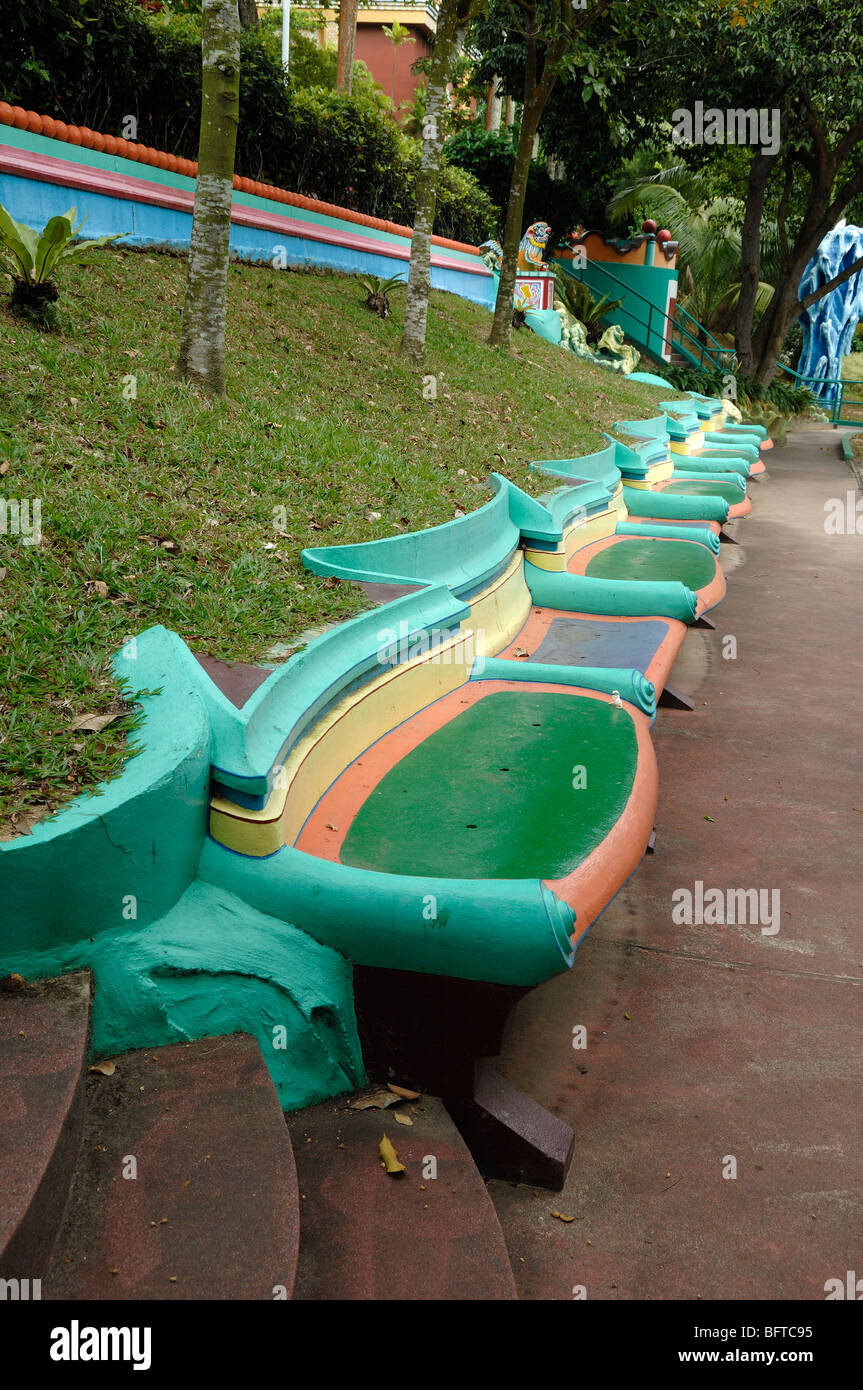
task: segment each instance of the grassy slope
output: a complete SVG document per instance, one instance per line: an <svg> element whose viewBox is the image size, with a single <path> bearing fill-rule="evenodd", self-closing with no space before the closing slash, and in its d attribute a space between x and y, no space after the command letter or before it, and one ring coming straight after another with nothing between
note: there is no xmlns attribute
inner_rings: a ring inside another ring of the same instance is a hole
<svg viewBox="0 0 863 1390"><path fill-rule="evenodd" d="M854 380L859 381L863 380L863 352L852 352L842 359L841 370L841 375L844 380Z"/></svg>
<svg viewBox="0 0 863 1390"><path fill-rule="evenodd" d="M70 728L76 716L120 708L108 658L128 636L159 622L179 632L195 651L251 661L310 627L358 612L362 596L350 586L323 582L301 569L302 547L367 539L439 523L488 500L487 474L496 467L535 493L544 486L526 467L532 458L573 456L602 446L600 431L622 416L647 416L661 391L624 382L522 331L510 355L489 352L487 312L447 294L432 295L425 368L410 366L398 353L404 295L396 291L389 321L366 312L359 284L351 278L232 265L229 278L228 397L210 405L174 378L186 264L174 257L115 251L102 264L70 271L63 288L61 334L43 334L0 311L0 469L0 496L41 499L43 539L38 548L0 533L0 608L5 634L0 661L0 834L7 838L122 767L130 715L97 734ZM438 400L423 399L422 371L438 374ZM274 508L287 509L287 535L274 531ZM136 376L137 399L123 399L123 377Z"/></svg>

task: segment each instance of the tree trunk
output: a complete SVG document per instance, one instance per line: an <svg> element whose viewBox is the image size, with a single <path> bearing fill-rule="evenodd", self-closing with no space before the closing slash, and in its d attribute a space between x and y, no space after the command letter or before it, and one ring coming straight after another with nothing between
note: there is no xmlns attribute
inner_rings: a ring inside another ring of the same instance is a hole
<svg viewBox="0 0 863 1390"><path fill-rule="evenodd" d="M847 156L863 134L862 125L846 135L834 149L830 147L822 130L816 127L813 142L814 161L805 165L810 178L804 211L793 245L789 246L785 228L785 211L790 193L794 167L789 165L778 217L782 255L780 274L772 297L755 331L751 332L752 312L748 314L748 338L746 320L738 309L736 343L743 375L752 374L764 387L772 381L787 332L800 312L799 286L804 270L825 236L845 210L863 191L863 169L859 168L838 190L835 185L838 172ZM759 159L756 155L750 171L750 186L747 196L746 220L750 220L750 193L759 218L764 193L758 203L757 189L752 193L752 176ZM746 252L742 259L746 270Z"/></svg>
<svg viewBox="0 0 863 1390"><path fill-rule="evenodd" d="M340 0L339 11L338 45L336 89L349 95L352 91L352 85L357 19L359 0Z"/></svg>
<svg viewBox="0 0 863 1390"><path fill-rule="evenodd" d="M225 394L225 346L226 296L233 172L238 122L240 59L240 29L236 0L204 0L202 11L202 103L197 176L186 295L178 369L181 375L211 394Z"/></svg>
<svg viewBox="0 0 863 1390"><path fill-rule="evenodd" d="M499 284L492 326L488 341L490 346L504 346L509 345L517 269L518 248L521 240L523 215L534 141L543 107L531 100L524 105L509 194L503 242Z"/></svg>
<svg viewBox="0 0 863 1390"><path fill-rule="evenodd" d="M800 311L799 286L805 268L821 241L844 209L831 196L836 170L835 162L827 153L820 161L817 172L813 175L803 219L793 246L784 258L773 296L752 337L753 375L758 382L766 387L773 379L786 334Z"/></svg>
<svg viewBox="0 0 863 1390"><path fill-rule="evenodd" d="M498 89L499 78L495 75L488 87L487 92L485 127L487 132L499 132L501 123L502 99Z"/></svg>
<svg viewBox="0 0 863 1390"><path fill-rule="evenodd" d="M238 0L238 10L240 25L243 30L251 28L256 30L259 26L259 23L256 0Z"/></svg>
<svg viewBox="0 0 863 1390"><path fill-rule="evenodd" d="M751 376L753 364L752 327L761 266L761 226L766 187L776 156L755 153L752 158L749 171L744 219L741 231L741 288L735 315L735 344L742 375Z"/></svg>
<svg viewBox="0 0 863 1390"><path fill-rule="evenodd" d="M787 333L800 312L799 285L804 271L814 251L829 227L825 227L824 232L810 234L802 250L797 251L793 260L781 273L768 306L753 336L752 342L753 352L752 376L765 387L772 381ZM816 234L817 238L811 251L808 244Z"/></svg>
<svg viewBox="0 0 863 1390"><path fill-rule="evenodd" d="M466 31L464 22L459 20L460 0L442 0L438 16L436 39L427 76L425 116L423 120L421 165L416 185L414 219L402 351L418 361L424 355L430 285L430 257L439 173L444 136L443 123L447 84L453 63L462 50Z"/></svg>

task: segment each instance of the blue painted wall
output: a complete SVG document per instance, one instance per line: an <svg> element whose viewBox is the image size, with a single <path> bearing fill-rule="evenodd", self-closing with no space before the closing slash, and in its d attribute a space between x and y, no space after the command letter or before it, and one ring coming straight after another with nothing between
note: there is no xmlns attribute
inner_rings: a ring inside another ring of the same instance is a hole
<svg viewBox="0 0 863 1390"><path fill-rule="evenodd" d="M123 232L127 244L141 246L167 246L184 251L188 246L193 222L191 213L0 173L0 201L17 221L40 228L53 216L61 214L74 204L79 218L88 216L84 235L95 237ZM241 257L253 261L271 261L277 247L284 247L284 257L291 266L312 266L346 272L407 279L409 261L370 251L330 244L322 241L234 223L231 229L230 247ZM435 265L431 267L431 287L452 293L490 309L494 307L495 285L493 278ZM294 209L281 204L272 204L273 211L294 216ZM355 234L364 230L360 225L345 221L345 231Z"/></svg>

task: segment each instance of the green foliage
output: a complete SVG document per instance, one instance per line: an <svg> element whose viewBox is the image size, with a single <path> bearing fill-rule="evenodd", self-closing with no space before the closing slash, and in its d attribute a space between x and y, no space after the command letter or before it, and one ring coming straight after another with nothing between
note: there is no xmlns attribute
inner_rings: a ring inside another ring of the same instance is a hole
<svg viewBox="0 0 863 1390"><path fill-rule="evenodd" d="M412 30L395 20L391 26L382 25L382 31L392 45L391 96L394 101L396 57L396 50L404 43L413 40Z"/></svg>
<svg viewBox="0 0 863 1390"><path fill-rule="evenodd" d="M201 93L200 16L192 12L149 15L124 0L30 0L8 14L0 56L0 98L80 126L120 135L128 115L136 116L140 142L189 158L197 158ZM300 31L292 51L291 77L287 82L281 65L278 29L266 15L260 27L241 34L240 118L235 165L239 174L394 221L410 223L414 214L413 189L420 156L416 143L407 139L391 117L392 104L359 63L355 68L354 91L350 97L314 80L327 81L331 59ZM435 232L464 241L482 240L494 219L494 210L480 188L456 169L445 172Z"/></svg>
<svg viewBox="0 0 863 1390"><path fill-rule="evenodd" d="M496 209L496 226L501 223L508 197L515 151L511 130L504 129L498 132L486 131L481 121L477 122L448 138L444 148L448 161L474 176L492 199Z"/></svg>
<svg viewBox="0 0 863 1390"><path fill-rule="evenodd" d="M679 245L681 302L708 330L727 331L731 326L740 290L740 228L744 213L744 202L737 197L717 194L711 170L694 170L676 153L643 147L621 165L607 211L611 224L619 224L629 217L630 234L638 232L645 217L651 217L662 227L667 227ZM778 271L778 234L775 224L766 219L762 224L762 270L767 276ZM765 278L759 285L755 312L762 313L772 299L773 287Z"/></svg>
<svg viewBox="0 0 863 1390"><path fill-rule="evenodd" d="M291 86L305 88L320 86L332 90L336 88L337 48L331 44L321 47L317 40L317 33L320 27L320 17L311 12L292 7L290 26L290 42L289 65ZM263 48L273 60L281 67L281 44L282 10L280 6L265 11L260 17L257 36ZM353 95L369 99L385 109L392 105L389 99L361 60L354 60Z"/></svg>
<svg viewBox="0 0 863 1390"><path fill-rule="evenodd" d="M399 286L406 286L406 281L400 276L392 276L387 278L358 276L358 282L366 290L369 295L387 295Z"/></svg>
<svg viewBox="0 0 863 1390"><path fill-rule="evenodd" d="M345 205L370 214L404 222L409 220L412 212L413 149L395 125L367 98L317 88L293 91L282 98L280 117L272 123L275 128L267 132L268 144L260 150L265 180L313 197Z"/></svg>
<svg viewBox="0 0 863 1390"><path fill-rule="evenodd" d="M791 327L786 335L784 346L779 361L788 366L795 367L802 351L803 339L803 327L799 320L795 320Z"/></svg>
<svg viewBox="0 0 863 1390"><path fill-rule="evenodd" d="M809 391L796 385L790 380L777 377L766 387L753 379L737 375L736 382L738 395L735 403L745 412L755 405L772 405L783 415L792 416L804 413L816 403ZM726 382L726 373L718 371L701 371L693 367L680 365L662 369L661 373L677 391L694 391L722 399Z"/></svg>
<svg viewBox="0 0 863 1390"><path fill-rule="evenodd" d="M0 269L30 285L46 282L61 264L83 259L86 253L119 239L123 234L119 233L79 242L75 240L86 218L73 227L77 209L73 206L63 215L52 217L40 233L26 225L16 222L0 203Z"/></svg>
<svg viewBox="0 0 863 1390"><path fill-rule="evenodd" d="M84 241L76 241L83 223L73 226L76 213L74 206L63 215L51 217L40 233L25 224L16 222L0 203L0 271L12 277L14 283L11 301L12 307L46 326L52 322L53 305L58 296L52 277L65 265L86 260L90 252L118 239L122 233Z"/></svg>
<svg viewBox="0 0 863 1390"><path fill-rule="evenodd" d="M651 124L667 117L678 103L672 95L668 104L656 105L655 73L667 59L667 52L686 50L674 33L686 31L695 0L679 0L669 12L668 7L611 0L609 4L560 7L551 0L537 0L535 11L541 38L538 53L540 75L553 34L564 26L570 29L572 43L541 119L540 138L542 153L562 162L570 191L566 219L592 227L604 226L604 206L609 193L608 178L615 151L643 137L639 132L647 112ZM496 75L501 91L520 104L525 96L525 16L514 0L488 0L471 32L471 49L479 54L474 80L487 83ZM560 218L552 211L546 219L558 226ZM632 98L634 85L640 96L644 101ZM572 29L588 23L577 35Z"/></svg>
<svg viewBox="0 0 863 1390"><path fill-rule="evenodd" d="M844 380L849 381L863 382L863 350L857 350L848 354L842 359L841 368L841 375Z"/></svg>
<svg viewBox="0 0 863 1390"><path fill-rule="evenodd" d="M400 276L395 275L387 278L376 277L358 276L358 282L367 292L365 302L366 308L375 313L383 320L388 319L390 312L389 293L399 287L406 287L407 282Z"/></svg>
<svg viewBox="0 0 863 1390"><path fill-rule="evenodd" d="M454 165L443 163L439 174L435 230L440 235L478 245L487 238L497 216L497 210L493 201L483 187L466 171Z"/></svg>
<svg viewBox="0 0 863 1390"><path fill-rule="evenodd" d="M426 113L426 88L425 83L421 83L416 88L411 100L404 100L400 103L398 108L401 127L404 133L414 138L421 138L424 118Z"/></svg>
<svg viewBox="0 0 863 1390"><path fill-rule="evenodd" d="M790 416L804 413L816 404L814 398L806 388L799 387L781 377L777 377L766 387L753 379L740 378L739 383L741 390L741 408L748 408L743 402L754 403L763 402L776 406L783 415Z"/></svg>
<svg viewBox="0 0 863 1390"><path fill-rule="evenodd" d="M390 41L395 49L411 38L411 32L409 28L403 25L399 21L395 21L391 26L382 26L384 34Z"/></svg>
<svg viewBox="0 0 863 1390"><path fill-rule="evenodd" d="M447 160L474 177L489 196L494 208L493 221L488 221L480 241L492 234L500 234L504 225L515 153L516 131L503 129L498 132L487 132L479 119L447 139L444 149ZM523 230L533 222L542 219L548 222L560 233L570 230L579 219L580 197L578 189L568 181L552 181L544 165L533 162L529 171L523 219Z"/></svg>
<svg viewBox="0 0 863 1390"><path fill-rule="evenodd" d="M605 316L615 311L623 302L621 298L613 299L607 295L602 295L598 300L584 283L575 279L555 265L556 293L568 310L587 329L587 340L591 342L598 339L602 332L601 321Z"/></svg>

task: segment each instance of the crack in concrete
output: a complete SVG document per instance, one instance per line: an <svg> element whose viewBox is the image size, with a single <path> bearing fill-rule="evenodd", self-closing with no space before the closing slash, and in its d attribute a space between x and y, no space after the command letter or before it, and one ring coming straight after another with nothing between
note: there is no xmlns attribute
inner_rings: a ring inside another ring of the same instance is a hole
<svg viewBox="0 0 863 1390"><path fill-rule="evenodd" d="M595 932L590 935L594 939L622 949L635 950L669 956L677 959L701 963L729 970L748 970L789 976L863 985L863 976L859 977L815 971L795 970L753 962L729 961L702 956L673 949L647 945L629 939L623 940L603 936Z"/></svg>

